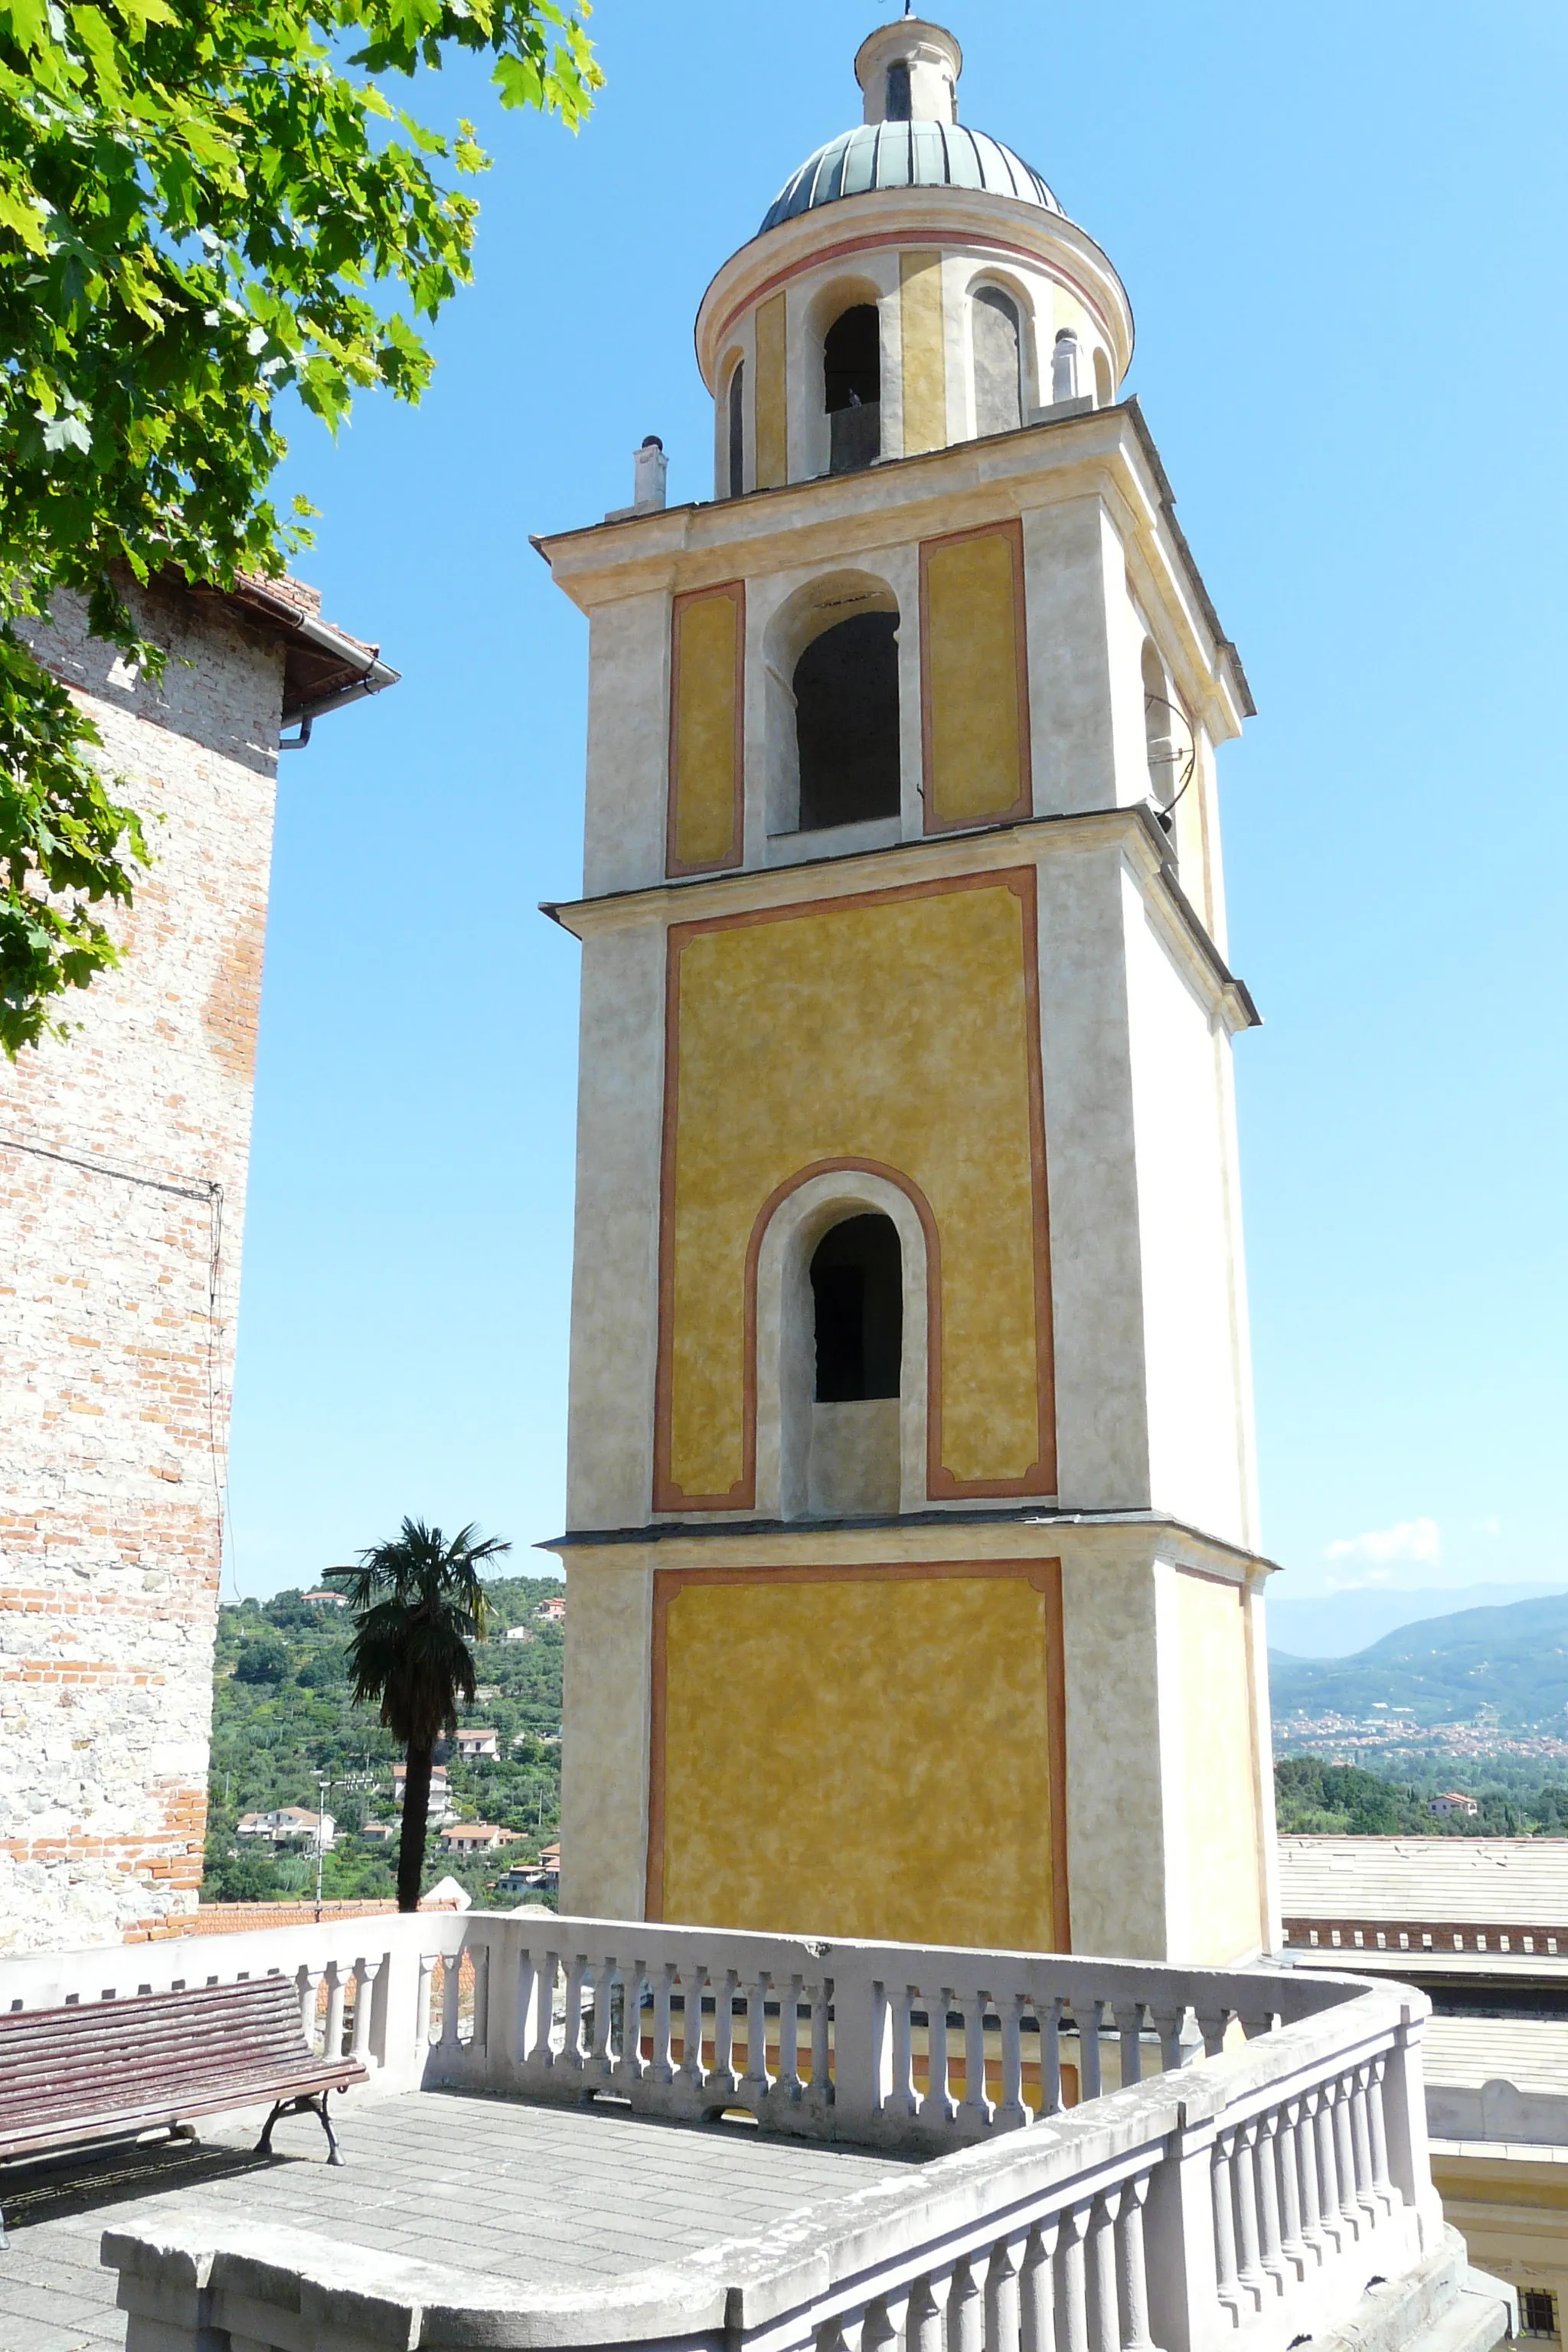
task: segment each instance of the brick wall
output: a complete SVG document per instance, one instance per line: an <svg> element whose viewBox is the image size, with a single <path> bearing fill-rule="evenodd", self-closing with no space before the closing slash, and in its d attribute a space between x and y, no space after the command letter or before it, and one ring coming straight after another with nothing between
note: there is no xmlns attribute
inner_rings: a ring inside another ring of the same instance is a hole
<svg viewBox="0 0 1568 2352"><path fill-rule="evenodd" d="M105 739L107 761L143 815L157 860L123 929L128 961L68 1007L80 1031L0 1066L0 1951L117 1941L132 1927L194 1908L201 1873L224 1474L270 846L283 655L212 599L149 598L146 630L171 649L162 688L133 679L63 599L37 649L89 705Z"/></svg>

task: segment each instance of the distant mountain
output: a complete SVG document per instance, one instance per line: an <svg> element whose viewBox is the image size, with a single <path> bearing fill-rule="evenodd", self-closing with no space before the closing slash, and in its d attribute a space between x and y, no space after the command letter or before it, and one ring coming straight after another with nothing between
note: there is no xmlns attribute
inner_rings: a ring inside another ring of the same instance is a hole
<svg viewBox="0 0 1568 2352"><path fill-rule="evenodd" d="M1483 1707L1501 1727L1561 1727L1568 1717L1568 1594L1469 1610L1398 1628L1351 1657L1310 1659L1270 1654L1271 1708L1277 1719L1334 1713L1361 1719L1379 1706L1408 1708L1421 1726L1471 1721Z"/></svg>
<svg viewBox="0 0 1568 2352"><path fill-rule="evenodd" d="M1450 1616L1462 1612L1552 1597L1568 1589L1568 1579L1407 1591L1374 1588L1344 1591L1323 1597L1297 1597L1290 1588L1291 1580L1283 1578L1269 1586L1268 1619L1272 1646L1296 1658L1346 1658L1395 1630L1426 1620Z"/></svg>

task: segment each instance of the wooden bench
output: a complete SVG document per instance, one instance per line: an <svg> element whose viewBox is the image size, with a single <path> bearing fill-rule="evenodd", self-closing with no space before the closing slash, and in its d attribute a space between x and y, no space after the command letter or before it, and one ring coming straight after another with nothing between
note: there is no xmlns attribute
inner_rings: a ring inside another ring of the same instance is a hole
<svg viewBox="0 0 1568 2352"><path fill-rule="evenodd" d="M315 2056L302 2029L299 1991L293 1979L279 1975L226 1984L0 2016L0 2161L131 2137L156 2127L187 2137L192 2116L272 2103L257 2150L269 2154L273 2126L285 2115L311 2112L319 2118L328 2138L330 2165L343 2161L327 2109L328 2094L366 2079L366 2069L353 2058Z"/></svg>

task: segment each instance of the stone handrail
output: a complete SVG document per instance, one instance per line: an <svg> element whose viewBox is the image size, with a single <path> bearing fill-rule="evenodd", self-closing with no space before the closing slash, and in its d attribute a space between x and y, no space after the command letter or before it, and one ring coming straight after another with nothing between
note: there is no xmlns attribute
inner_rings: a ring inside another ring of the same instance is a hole
<svg viewBox="0 0 1568 2352"><path fill-rule="evenodd" d="M203 2222L146 2237L110 2231L103 2242L132 2323L128 2341L193 2352L232 2326L257 2347L515 2347L720 2345L742 2352L1214 2352L1234 2343L1274 2352L1346 2323L1369 2293L1419 2289L1428 2315L1439 2296L1442 2231L1427 2157L1419 2056L1426 2000L1406 1989L1276 1971L1204 1972L1026 1955L938 1952L606 1923L469 1916L421 1965L414 2017L430 2082L464 2080L548 2097L606 2091L666 2114L742 2105L769 2127L816 2091L846 2095L837 2137L950 2147L929 2162L745 2239L590 2290L512 2284L256 2225ZM1061 2018L1088 2023L1103 2002L1129 2068L1204 2043L1203 2053L1050 2114L1024 2097L1004 2017ZM996 2096L955 2100L931 2031L944 1999L955 2003L967 2055L988 2040ZM717 1992L692 2084L674 2062L682 1987ZM774 2063L791 2039L820 2054L826 2008L829 2069ZM912 2090L919 2017L926 2018L927 2086Z"/></svg>

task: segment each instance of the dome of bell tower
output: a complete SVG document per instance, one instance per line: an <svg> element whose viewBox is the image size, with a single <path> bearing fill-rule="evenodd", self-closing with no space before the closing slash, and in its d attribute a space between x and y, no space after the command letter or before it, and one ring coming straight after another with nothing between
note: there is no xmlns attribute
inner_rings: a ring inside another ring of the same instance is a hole
<svg viewBox="0 0 1568 2352"><path fill-rule="evenodd" d="M788 178L752 238L721 268L700 305L696 333L699 364L714 401L715 493L721 499L883 464L1017 430L1078 407L1102 408L1117 401L1133 352L1131 308L1112 264L1092 238L1068 218L1043 176L1000 140L959 121L960 44L942 25L910 15L874 29L854 57L864 121L822 146Z"/></svg>
<svg viewBox="0 0 1568 2352"><path fill-rule="evenodd" d="M983 191L1059 213L1062 209L1043 176L1002 142L958 122L957 83L963 65L958 42L945 28L925 20L907 17L872 32L856 55L855 70L863 93L864 121L821 146L792 174L762 221L760 235L816 207L872 190L950 187Z"/></svg>

